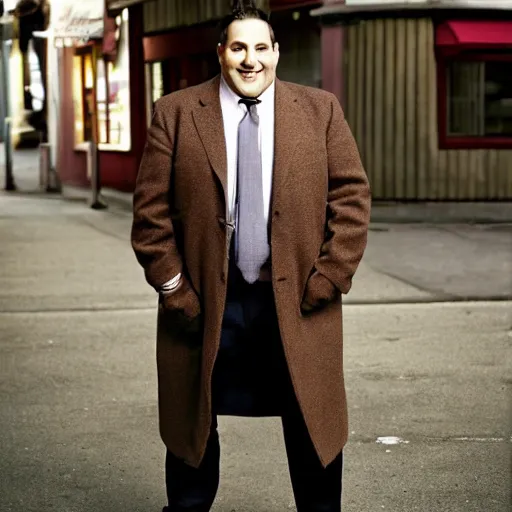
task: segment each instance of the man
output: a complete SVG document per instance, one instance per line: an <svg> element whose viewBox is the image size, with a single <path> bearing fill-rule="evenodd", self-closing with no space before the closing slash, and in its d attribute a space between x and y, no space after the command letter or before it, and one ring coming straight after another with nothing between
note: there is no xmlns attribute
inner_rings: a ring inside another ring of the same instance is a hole
<svg viewBox="0 0 512 512"><path fill-rule="evenodd" d="M343 380L341 294L347 293L366 244L370 203L368 183L353 139L337 100L331 93L279 81L274 77L280 52L266 15L250 4L236 10L223 21L218 52L222 75L208 82L161 98L156 104L134 196L133 248L149 282L159 293L157 354L160 427L163 441L167 447L166 477L169 511L210 511L219 481L219 441L216 428L217 414L253 416L281 415L293 489L298 512L341 511L342 450L347 438L347 407Z"/></svg>

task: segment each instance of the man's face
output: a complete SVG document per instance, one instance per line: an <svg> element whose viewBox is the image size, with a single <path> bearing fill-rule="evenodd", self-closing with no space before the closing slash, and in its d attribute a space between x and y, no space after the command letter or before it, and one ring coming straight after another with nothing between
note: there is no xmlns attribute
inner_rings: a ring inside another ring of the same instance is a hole
<svg viewBox="0 0 512 512"><path fill-rule="evenodd" d="M258 19L235 20L228 28L226 46L218 46L218 54L223 76L230 87L235 93L242 97L255 98L259 96L271 85L275 78L277 65L279 58L279 52L277 43L272 47L269 24Z"/></svg>

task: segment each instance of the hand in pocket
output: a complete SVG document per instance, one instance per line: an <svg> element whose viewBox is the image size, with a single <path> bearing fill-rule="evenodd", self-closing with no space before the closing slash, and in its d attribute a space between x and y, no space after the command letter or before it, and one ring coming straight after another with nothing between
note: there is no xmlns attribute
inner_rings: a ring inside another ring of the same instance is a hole
<svg viewBox="0 0 512 512"><path fill-rule="evenodd" d="M301 305L301 311L304 315L320 309L334 301L340 293L332 282L325 276L315 269L307 281L304 294Z"/></svg>
<svg viewBox="0 0 512 512"><path fill-rule="evenodd" d="M198 297L187 279L182 277L182 281L177 289L170 294L160 294L160 304L167 321L175 328L190 334L199 332L202 327L202 318L200 302Z"/></svg>

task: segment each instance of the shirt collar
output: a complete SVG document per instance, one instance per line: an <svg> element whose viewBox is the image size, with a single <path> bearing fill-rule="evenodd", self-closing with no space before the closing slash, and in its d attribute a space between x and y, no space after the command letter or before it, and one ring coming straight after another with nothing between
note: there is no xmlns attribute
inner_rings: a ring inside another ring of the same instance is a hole
<svg viewBox="0 0 512 512"><path fill-rule="evenodd" d="M229 86L226 81L223 75L221 73L220 91L220 95L221 99L227 101L234 106L239 107L239 100L242 98L234 92ZM261 101L261 105L267 107L273 104L275 93L275 79L271 84L258 98Z"/></svg>

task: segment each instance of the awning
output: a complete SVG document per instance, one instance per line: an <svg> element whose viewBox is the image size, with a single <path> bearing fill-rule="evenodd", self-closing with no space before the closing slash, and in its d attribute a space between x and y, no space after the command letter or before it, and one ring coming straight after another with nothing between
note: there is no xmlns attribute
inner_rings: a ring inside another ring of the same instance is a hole
<svg viewBox="0 0 512 512"><path fill-rule="evenodd" d="M481 20L477 21L463 20L459 21L447 21L439 25L436 30L436 46L449 49L463 49L492 48L496 49L501 48L512 48L512 20L504 21L495 20L493 21L485 21Z"/></svg>
<svg viewBox="0 0 512 512"><path fill-rule="evenodd" d="M146 2L151 0L107 0L107 7L108 11L118 11L128 7Z"/></svg>
<svg viewBox="0 0 512 512"><path fill-rule="evenodd" d="M311 15L326 18L339 16L343 17L354 13L417 11L437 11L458 9L471 10L504 10L509 11L511 3L507 0L338 0L334 0L317 9L312 10Z"/></svg>

